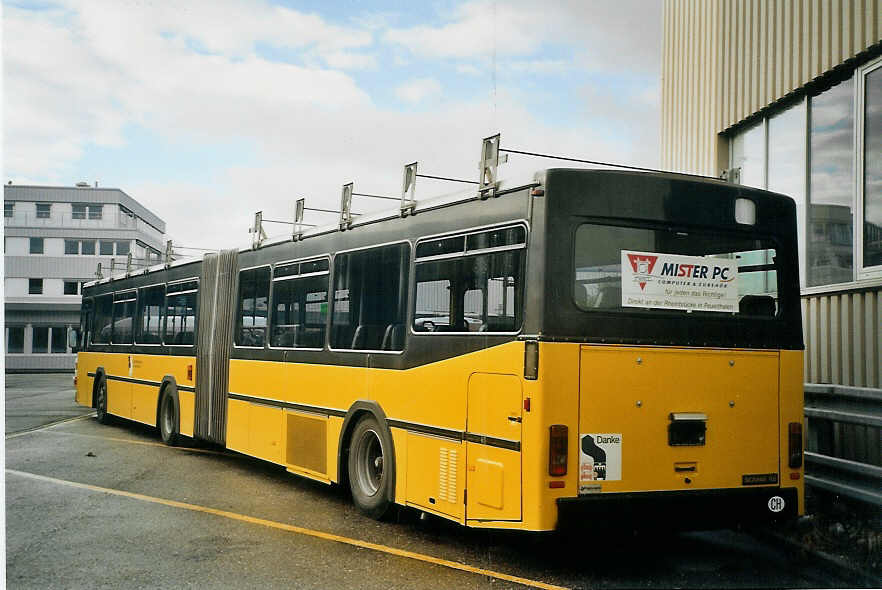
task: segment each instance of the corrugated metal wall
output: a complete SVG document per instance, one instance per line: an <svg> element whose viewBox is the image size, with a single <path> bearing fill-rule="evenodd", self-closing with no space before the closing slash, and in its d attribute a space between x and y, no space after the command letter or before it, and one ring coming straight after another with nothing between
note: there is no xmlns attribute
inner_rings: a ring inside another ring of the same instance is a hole
<svg viewBox="0 0 882 590"><path fill-rule="evenodd" d="M662 72L662 167L678 171L715 175L725 166L726 149L718 134L880 41L882 33L882 0L665 0Z"/></svg>
<svg viewBox="0 0 882 590"><path fill-rule="evenodd" d="M806 347L804 360L805 382L824 383L878 388L882 387L882 329L879 322L882 307L882 287L877 286L864 289L803 295L802 300L803 325Z"/></svg>

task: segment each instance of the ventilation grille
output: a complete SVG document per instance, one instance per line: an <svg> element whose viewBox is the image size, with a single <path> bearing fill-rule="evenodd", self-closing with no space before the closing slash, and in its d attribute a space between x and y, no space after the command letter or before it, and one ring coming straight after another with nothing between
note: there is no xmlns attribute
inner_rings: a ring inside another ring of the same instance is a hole
<svg viewBox="0 0 882 590"><path fill-rule="evenodd" d="M439 480L438 499L452 503L456 503L457 499L457 450L442 447L440 450L439 463Z"/></svg>

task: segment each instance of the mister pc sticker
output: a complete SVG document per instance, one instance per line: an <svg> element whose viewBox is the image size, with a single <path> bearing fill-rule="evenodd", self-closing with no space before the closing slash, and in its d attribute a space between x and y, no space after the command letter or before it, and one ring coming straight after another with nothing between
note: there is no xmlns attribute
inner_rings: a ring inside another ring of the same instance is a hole
<svg viewBox="0 0 882 590"><path fill-rule="evenodd" d="M622 435L618 433L580 434L580 482L589 481L617 481L621 479Z"/></svg>

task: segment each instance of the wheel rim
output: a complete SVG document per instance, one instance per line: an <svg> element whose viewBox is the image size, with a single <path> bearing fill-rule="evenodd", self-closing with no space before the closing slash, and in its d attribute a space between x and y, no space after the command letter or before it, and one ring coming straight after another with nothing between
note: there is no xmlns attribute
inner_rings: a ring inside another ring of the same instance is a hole
<svg viewBox="0 0 882 590"><path fill-rule="evenodd" d="M356 447L356 476L358 485L362 492L369 496L373 496L378 492L382 480L384 463L382 444L378 435L374 430L367 430L361 436Z"/></svg>
<svg viewBox="0 0 882 590"><path fill-rule="evenodd" d="M167 395L164 400L163 405L163 421L162 419L163 430L165 434L170 434L173 432L174 422L173 420L174 416L174 406L172 397Z"/></svg>

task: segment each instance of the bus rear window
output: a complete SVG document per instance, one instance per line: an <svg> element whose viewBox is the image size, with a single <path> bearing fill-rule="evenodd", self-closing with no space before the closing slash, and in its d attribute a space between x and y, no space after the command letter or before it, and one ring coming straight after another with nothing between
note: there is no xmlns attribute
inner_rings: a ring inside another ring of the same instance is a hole
<svg viewBox="0 0 882 590"><path fill-rule="evenodd" d="M586 311L648 312L678 314L692 313L773 318L778 313L776 248L771 240L752 236L730 235L708 231L662 229L592 224L582 224L576 231L573 294L576 305Z"/></svg>

